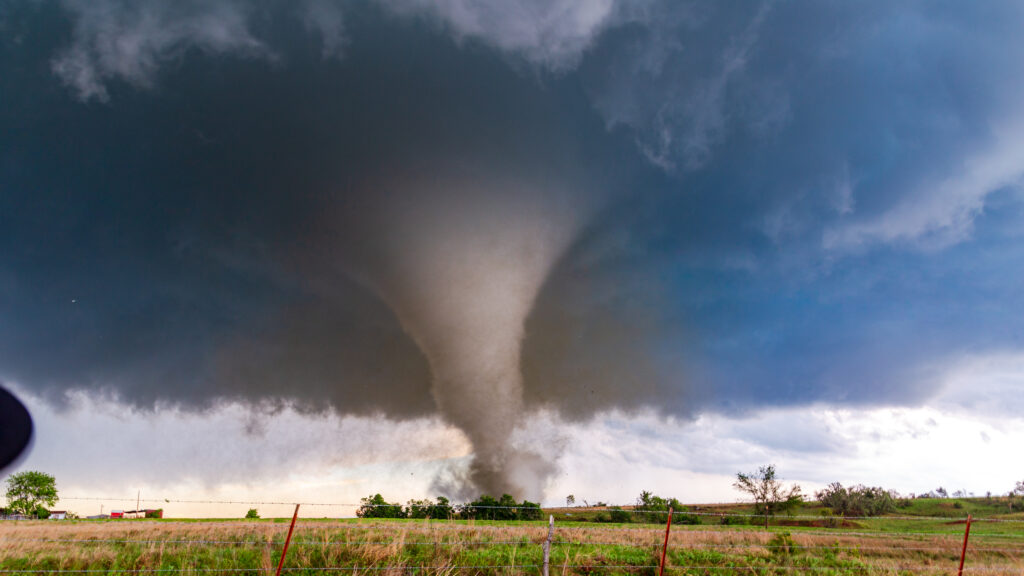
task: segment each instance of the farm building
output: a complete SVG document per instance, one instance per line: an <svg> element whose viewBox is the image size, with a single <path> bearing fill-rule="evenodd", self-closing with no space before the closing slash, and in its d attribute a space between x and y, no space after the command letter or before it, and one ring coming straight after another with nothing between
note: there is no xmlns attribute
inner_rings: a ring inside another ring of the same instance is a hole
<svg viewBox="0 0 1024 576"><path fill-rule="evenodd" d="M137 510L115 510L111 512L111 518L133 519L144 518L163 518L163 509L141 509Z"/></svg>
<svg viewBox="0 0 1024 576"><path fill-rule="evenodd" d="M52 520L63 520L67 519L67 511L50 510L48 518Z"/></svg>

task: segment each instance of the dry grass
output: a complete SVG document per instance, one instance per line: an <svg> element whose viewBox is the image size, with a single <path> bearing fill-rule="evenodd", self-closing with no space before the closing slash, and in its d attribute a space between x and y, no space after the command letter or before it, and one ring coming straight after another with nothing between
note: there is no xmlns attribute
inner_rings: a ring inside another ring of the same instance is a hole
<svg viewBox="0 0 1024 576"><path fill-rule="evenodd" d="M287 525L264 522L189 523L132 521L84 522L21 521L0 523L0 571L92 570L114 574L157 570L202 573L227 568L238 574L269 574L276 567ZM492 525L429 521L299 522L285 564L290 573L324 574L326 569L345 568L344 574L514 574L539 573L541 545L547 534L546 525ZM957 535L844 532L840 530L785 532L734 528L676 527L670 538L668 574L807 574L858 575L951 574L957 567L962 540ZM596 526L556 527L551 574L652 574L664 536L663 529ZM1024 574L1024 537L982 535L973 539L968 554L968 572L1002 575Z"/></svg>

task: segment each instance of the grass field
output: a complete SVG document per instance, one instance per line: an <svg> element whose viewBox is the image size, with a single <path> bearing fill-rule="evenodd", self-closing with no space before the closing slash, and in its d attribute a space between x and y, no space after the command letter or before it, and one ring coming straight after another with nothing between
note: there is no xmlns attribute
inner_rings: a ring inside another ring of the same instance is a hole
<svg viewBox="0 0 1024 576"><path fill-rule="evenodd" d="M916 501L887 517L828 522L836 527L823 526L813 505L789 517L776 517L770 530L748 525L722 525L722 514L748 514L750 509L735 505L690 507L702 524L672 526L666 565L667 574L750 574L891 575L956 574L967 512L999 521L973 522L965 572L998 575L1024 574L1024 520L994 500L974 499L961 501ZM273 574L289 524L280 520L195 522L138 520L134 521L0 521L0 573L47 573L51 571L122 574L156 571L167 574L204 574L222 571L234 574ZM548 535L546 522L515 523L421 520L299 520L284 564L288 574L539 574L542 561L542 544ZM600 523L592 521L602 510L550 510L557 518L551 553L551 574L656 574L665 525Z"/></svg>

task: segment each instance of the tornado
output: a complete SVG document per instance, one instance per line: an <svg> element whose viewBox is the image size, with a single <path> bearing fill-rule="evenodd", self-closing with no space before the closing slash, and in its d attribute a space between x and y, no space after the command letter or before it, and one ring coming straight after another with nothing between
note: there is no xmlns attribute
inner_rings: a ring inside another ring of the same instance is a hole
<svg viewBox="0 0 1024 576"><path fill-rule="evenodd" d="M387 238L364 267L364 278L392 308L405 331L412 337L428 361L432 377L432 394L443 420L461 429L473 446L466 482L456 496L467 497L484 494L539 498L554 466L532 450L515 448L510 441L523 415L523 379L520 363L525 321L545 280L578 231L583 213L571 193L523 184L464 182L425 190L415 184L392 201L385 202L378 215L376 236Z"/></svg>

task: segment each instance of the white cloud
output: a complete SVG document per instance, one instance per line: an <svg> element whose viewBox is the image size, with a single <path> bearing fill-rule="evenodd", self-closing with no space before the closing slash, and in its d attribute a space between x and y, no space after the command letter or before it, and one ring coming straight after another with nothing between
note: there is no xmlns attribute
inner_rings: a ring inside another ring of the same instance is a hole
<svg viewBox="0 0 1024 576"><path fill-rule="evenodd" d="M862 220L840 224L825 230L823 242L827 250L847 250L878 243L909 243L927 247L943 247L963 241L972 234L974 221L984 210L986 199L989 195L1003 188L1021 185L1024 178L1024 119L1017 119L1000 123L1000 128L994 129L992 143L984 150L968 155L959 166L954 166L946 176L931 178L923 177L915 190L904 195L898 204L876 216Z"/></svg>
<svg viewBox="0 0 1024 576"><path fill-rule="evenodd" d="M148 498L231 500L274 500L354 503L371 492L386 492L389 497L421 497L438 471L467 457L470 446L461 432L432 418L397 422L381 418L304 415L288 409L275 413L254 413L240 405L228 404L197 414L165 408L145 413L81 393L72 393L69 408L59 411L33 395L14 388L33 414L36 428L34 447L18 469L39 469L55 475L62 495L131 497L139 490ZM245 513L245 506L176 505L167 507L170 514L208 516ZM67 500L64 505L81 513L97 513L100 502ZM351 507L313 508L307 513L336 516L353 514Z"/></svg>
<svg viewBox="0 0 1024 576"><path fill-rule="evenodd" d="M650 10L623 11L620 22L641 22L644 27L643 38L623 47L620 53L614 55L605 79L592 92L595 107L603 116L608 127L625 126L632 130L637 146L648 161L666 171L695 170L705 166L731 130L739 125L759 135L770 133L789 120L789 99L777 83L763 82L756 85L745 81L748 62L756 54L763 27L773 4L768 1L756 7L733 35L724 29L711 42L699 40L698 30L707 26L712 10L705 6L700 11L679 3L667 3ZM728 96L740 83L747 92L747 109L740 113L728 109Z"/></svg>
<svg viewBox="0 0 1024 576"><path fill-rule="evenodd" d="M955 359L946 370L941 391L934 401L945 409L965 412L998 415L999 419L1024 417L1024 351L1008 350L968 355Z"/></svg>
<svg viewBox="0 0 1024 576"><path fill-rule="evenodd" d="M576 65L584 52L591 46L602 31L613 21L617 11L617 0L595 0L584 2L564 0L380 0L397 13L406 15L425 14L441 21L457 39L467 38L479 41L507 52L518 54L530 62L555 70L564 70Z"/></svg>
<svg viewBox="0 0 1024 576"><path fill-rule="evenodd" d="M642 489L692 502L735 501L741 497L731 486L735 473L773 462L786 482L798 482L809 493L834 481L877 485L917 494L942 486L951 491L1004 493L1020 478L1019 462L1011 457L1024 442L1024 420L1019 399L1024 397L1024 351L1007 351L959 358L946 368L940 393L925 407L841 409L818 405L768 409L741 415L703 414L693 421L659 417L654 412L601 414L590 422L568 424L549 411L527 415L513 442L557 460L559 470L546 489L544 502L554 505L573 493L578 501L631 503ZM434 418L398 422L377 418L307 416L287 409L275 414L255 414L236 404L201 413L162 410L146 414L77 393L67 411L56 410L34 396L16 389L34 414L38 430L34 449L19 469L40 469L56 475L63 495L116 496L125 500L101 504L131 507L130 497L142 489L143 498L341 502L353 503L375 491L394 501L431 496L436 476L467 464L470 447L462 433ZM170 502L164 506L172 516L241 516L248 505L189 505ZM352 507L308 507L305 516L351 516ZM83 513L98 513L100 501L67 501L61 505ZM260 507L266 515L287 515L288 507Z"/></svg>
<svg viewBox="0 0 1024 576"><path fill-rule="evenodd" d="M327 58L341 58L348 43L348 39L345 33L343 11L338 1L330 0L306 0L302 5L302 20L307 29L316 32L320 35L322 47L322 57Z"/></svg>
<svg viewBox="0 0 1024 576"><path fill-rule="evenodd" d="M122 80L138 87L152 87L157 69L163 62L180 57L186 51L193 48L212 53L231 53L244 56L270 57L270 51L251 34L248 25L248 11L243 4L229 0L205 2L165 2L161 0L92 0L88 2L65 0L63 6L71 15L73 23L73 43L57 55L51 62L52 71L67 85L76 91L81 99L105 101L109 98L106 83L112 79Z"/></svg>
<svg viewBox="0 0 1024 576"><path fill-rule="evenodd" d="M548 490L549 501L557 502L568 494L594 501L631 503L642 489L677 497L686 502L729 502L742 498L731 486L737 471L751 471L764 464L775 463L783 481L799 483L808 494L834 481L879 485L904 492L922 493L942 485L950 491L961 489L979 494L1007 492L1020 477L1019 463L1005 455L1015 453L1024 439L1024 419L992 423L985 413L954 412L935 408L893 408L850 410L813 406L770 410L749 417L703 416L692 423L662 420L651 413L637 416L608 415L590 424L569 427L570 445L561 461L564 471Z"/></svg>

